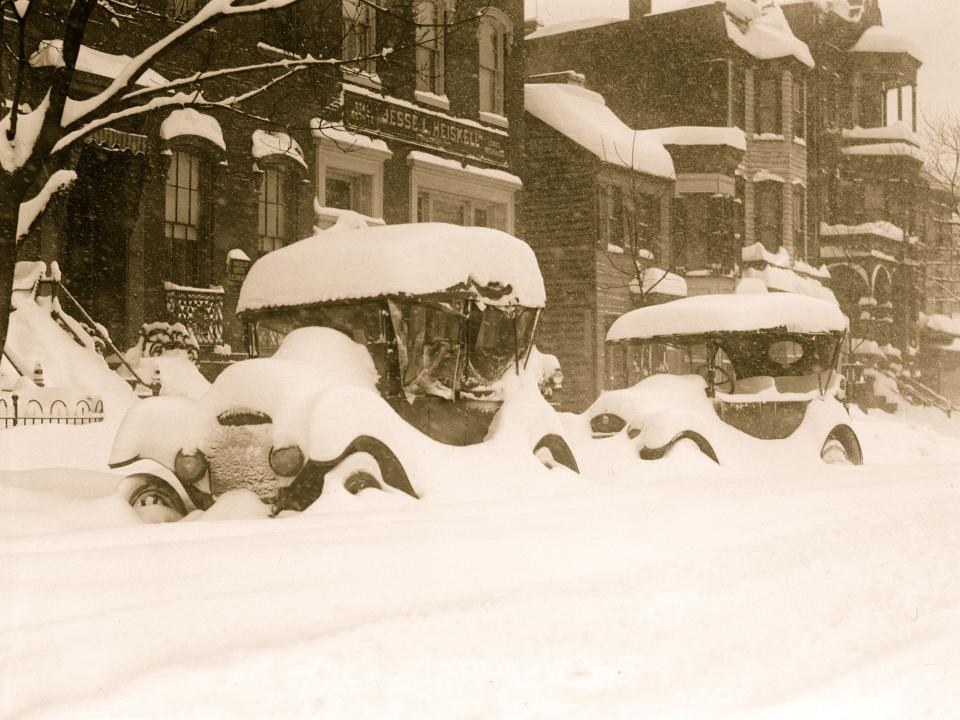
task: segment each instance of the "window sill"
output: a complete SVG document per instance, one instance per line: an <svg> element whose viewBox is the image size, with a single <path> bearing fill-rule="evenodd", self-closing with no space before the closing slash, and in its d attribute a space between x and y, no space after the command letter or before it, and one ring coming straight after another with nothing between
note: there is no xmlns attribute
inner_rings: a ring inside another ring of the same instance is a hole
<svg viewBox="0 0 960 720"><path fill-rule="evenodd" d="M753 139L759 141L785 141L785 136L781 134L771 133L759 133L761 134L753 133Z"/></svg>
<svg viewBox="0 0 960 720"><path fill-rule="evenodd" d="M353 211L330 207L322 207L317 204L314 208L316 213L316 224L319 229L324 230L328 229L334 225L342 218L349 220L361 220L369 226L380 226L386 224L382 218L369 216Z"/></svg>
<svg viewBox="0 0 960 720"><path fill-rule="evenodd" d="M450 102L448 96L444 95L438 95L427 91L415 90L415 100L419 103L443 110L449 110L450 106Z"/></svg>
<svg viewBox="0 0 960 720"><path fill-rule="evenodd" d="M626 253L623 247L612 243L608 243L606 247L606 251L611 254L622 255Z"/></svg>
<svg viewBox="0 0 960 720"><path fill-rule="evenodd" d="M805 147L806 147L807 144L805 138L798 137L794 136L796 137L793 137L793 143L800 146Z"/></svg>
<svg viewBox="0 0 960 720"><path fill-rule="evenodd" d="M380 77L377 73L359 70L343 65L341 68L341 73L344 81L356 85L379 91L382 89L382 83Z"/></svg>
<svg viewBox="0 0 960 720"><path fill-rule="evenodd" d="M509 122L508 118L500 114L483 111L479 111L479 117L481 121L502 128L509 128Z"/></svg>

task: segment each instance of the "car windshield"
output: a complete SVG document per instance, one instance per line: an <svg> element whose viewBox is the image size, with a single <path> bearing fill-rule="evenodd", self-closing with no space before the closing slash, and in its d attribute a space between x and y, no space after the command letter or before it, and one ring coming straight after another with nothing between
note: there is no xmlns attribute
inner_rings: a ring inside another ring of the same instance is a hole
<svg viewBox="0 0 960 720"><path fill-rule="evenodd" d="M609 388L628 387L651 375L664 373L677 375L694 374L704 375L709 346L716 348L715 363L726 386L732 387L734 380L742 391L762 384L740 382L747 379L762 378L777 379L776 388L788 391L809 391L822 386L820 375L836 367L838 346L842 338L837 334L810 334L753 332L749 333L716 333L707 338L703 336L677 337L666 340L608 343L607 379Z"/></svg>
<svg viewBox="0 0 960 720"><path fill-rule="evenodd" d="M455 390L482 394L495 391L496 384L510 368L525 358L531 343L537 311L530 308L485 306L471 301L450 303L389 301L390 315L396 336L403 388L406 395L430 394L452 399Z"/></svg>

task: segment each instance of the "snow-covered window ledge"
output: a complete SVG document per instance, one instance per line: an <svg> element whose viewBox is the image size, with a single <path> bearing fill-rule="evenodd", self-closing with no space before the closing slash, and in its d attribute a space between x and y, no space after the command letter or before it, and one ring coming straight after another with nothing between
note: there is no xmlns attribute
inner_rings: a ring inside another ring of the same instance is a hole
<svg viewBox="0 0 960 720"><path fill-rule="evenodd" d="M794 144L802 147L806 147L807 144L805 139L803 138L794 136L792 140Z"/></svg>
<svg viewBox="0 0 960 720"><path fill-rule="evenodd" d="M346 66L341 66L342 78L344 83L351 84L374 90L380 92L382 89L382 82L379 74L371 72L362 71Z"/></svg>
<svg viewBox="0 0 960 720"><path fill-rule="evenodd" d="M316 230L325 230L331 228L344 218L354 221L358 219L363 221L368 226L381 226L386 224L382 217L376 217L365 215L348 210L338 208L322 206L318 202L314 205L316 224Z"/></svg>
<svg viewBox="0 0 960 720"><path fill-rule="evenodd" d="M785 140L785 136L783 134L773 133L754 133L752 138L756 141L779 141L781 142Z"/></svg>
<svg viewBox="0 0 960 720"><path fill-rule="evenodd" d="M438 95L427 91L415 90L415 100L419 103L443 110L449 110L450 106L450 102L447 95Z"/></svg>
<svg viewBox="0 0 960 720"><path fill-rule="evenodd" d="M479 117L482 122L502 128L509 128L509 122L508 118L501 114L483 111L479 111Z"/></svg>
<svg viewBox="0 0 960 720"><path fill-rule="evenodd" d="M315 120L312 124L316 150L317 202L318 208L331 207L338 202L347 209L368 217L379 219L383 216L384 163L394 155L382 140L349 131L342 127L326 126ZM318 226L323 228L324 219L320 217ZM332 218L331 225L339 218ZM333 194L339 195L336 201Z"/></svg>

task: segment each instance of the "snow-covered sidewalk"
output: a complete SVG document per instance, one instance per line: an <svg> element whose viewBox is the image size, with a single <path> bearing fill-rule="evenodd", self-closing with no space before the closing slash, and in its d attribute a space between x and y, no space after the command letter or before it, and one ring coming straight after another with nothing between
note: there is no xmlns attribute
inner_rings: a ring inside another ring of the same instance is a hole
<svg viewBox="0 0 960 720"><path fill-rule="evenodd" d="M524 476L499 479L504 492L452 495L439 502L357 500L352 508L321 508L271 521L242 519L249 507L241 494L219 514L229 521L143 526L123 503L101 494L113 481L93 472L36 470L0 476L0 717L126 718L641 717L945 717L960 704L960 454L955 440L877 416L856 419L869 465L859 468L727 469L683 451L663 461L639 462L609 439L578 450L587 470L580 480L562 470L524 469ZM510 483L523 484L524 492L510 496Z"/></svg>

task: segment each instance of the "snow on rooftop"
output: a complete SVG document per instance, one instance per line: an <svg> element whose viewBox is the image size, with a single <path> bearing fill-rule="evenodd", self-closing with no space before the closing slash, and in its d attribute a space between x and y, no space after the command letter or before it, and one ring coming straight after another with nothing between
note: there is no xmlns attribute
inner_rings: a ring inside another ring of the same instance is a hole
<svg viewBox="0 0 960 720"><path fill-rule="evenodd" d="M763 10L761 16L751 21L744 32L727 14L725 18L728 36L734 43L753 56L762 60L792 57L808 67L813 68L815 63L807 45L794 35L781 9L775 6L769 6Z"/></svg>
<svg viewBox="0 0 960 720"><path fill-rule="evenodd" d="M525 36L525 40L533 40L554 35L597 27L618 22L622 22L625 18L611 17L594 17L583 19L552 24L541 28Z"/></svg>
<svg viewBox="0 0 960 720"><path fill-rule="evenodd" d="M652 14L663 14L716 4L717 0L653 0ZM750 0L718 0L724 3L725 10L741 19L752 20L760 16L761 9Z"/></svg>
<svg viewBox="0 0 960 720"><path fill-rule="evenodd" d="M854 226L842 225L829 225L821 222L820 232L821 236L874 235L900 242L904 241L904 233L902 229L886 221L875 221Z"/></svg>
<svg viewBox="0 0 960 720"><path fill-rule="evenodd" d="M664 145L726 145L742 151L746 151L746 137L741 129L733 127L678 126L660 128L650 131L656 134Z"/></svg>
<svg viewBox="0 0 960 720"><path fill-rule="evenodd" d="M839 332L847 330L847 320L836 303L799 294L789 293L699 295L630 311L616 320L607 334L607 340L644 339L668 335L688 335L715 332L751 331L784 327L787 331L800 333Z"/></svg>
<svg viewBox="0 0 960 720"><path fill-rule="evenodd" d="M77 70L109 79L116 79L131 61L132 57L125 55L115 55L81 45L76 63ZM64 67L64 61L62 52L63 42L60 38L40 41L38 50L30 57L29 62L32 67ZM161 86L169 81L152 69L148 69L137 79L136 84L142 86Z"/></svg>
<svg viewBox="0 0 960 720"><path fill-rule="evenodd" d="M252 133L252 155L256 161L269 156L280 156L290 158L307 169L307 165L302 148L297 141L286 133L266 131L258 129Z"/></svg>
<svg viewBox="0 0 960 720"><path fill-rule="evenodd" d="M518 304L530 307L543 307L545 299L544 285L534 253L526 243L506 233L489 228L465 227L440 223L418 223L345 230L329 230L267 254L253 264L242 286L237 308L237 312L341 300L369 298L391 295L412 295L436 293L464 284L485 286L496 283L509 287L509 292L494 304L501 305Z"/></svg>
<svg viewBox="0 0 960 720"><path fill-rule="evenodd" d="M926 160L923 152L913 144L902 142L895 142L891 143L880 143L848 146L842 149L842 153L849 156L894 157L900 157L909 158L922 163Z"/></svg>
<svg viewBox="0 0 960 720"><path fill-rule="evenodd" d="M223 150L227 150L221 128L218 122L214 117L201 113L193 108L181 108L173 111L163 122L160 129L160 136L162 140L169 140L184 135L194 136L206 139Z"/></svg>
<svg viewBox="0 0 960 720"><path fill-rule="evenodd" d="M855 45L851 48L851 52L892 53L903 53L911 56L919 62L923 63L923 56L920 50L907 36L883 26L877 25L867 28Z"/></svg>
<svg viewBox="0 0 960 720"><path fill-rule="evenodd" d="M652 133L635 131L622 122L606 105L604 98L597 93L575 86L559 84L529 84L525 84L525 107L527 111L593 154L603 161L655 176L674 179L675 175L672 159L662 142Z"/></svg>

